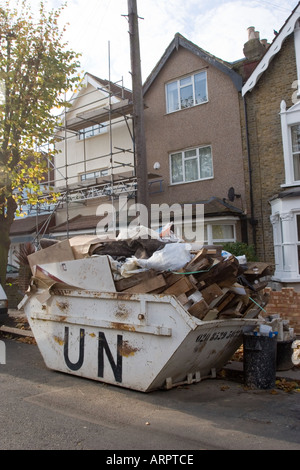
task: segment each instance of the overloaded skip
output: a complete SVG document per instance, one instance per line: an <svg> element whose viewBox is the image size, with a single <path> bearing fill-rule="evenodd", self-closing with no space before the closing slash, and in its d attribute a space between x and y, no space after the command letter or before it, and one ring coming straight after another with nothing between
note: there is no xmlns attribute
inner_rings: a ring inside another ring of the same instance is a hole
<svg viewBox="0 0 300 470"><path fill-rule="evenodd" d="M267 282L265 277L271 273L269 265L261 263L252 263L242 266L237 258L223 251L221 246L203 246L176 241L139 237L104 241L87 236L83 236L56 243L40 250L28 257L32 272L31 285L19 307L24 308L41 353L47 366L52 369L128 388L146 392L161 388L170 388L178 384L199 382L202 378L213 377L225 365L242 343L244 333L252 331L265 321L262 314L269 298L262 291Z"/></svg>

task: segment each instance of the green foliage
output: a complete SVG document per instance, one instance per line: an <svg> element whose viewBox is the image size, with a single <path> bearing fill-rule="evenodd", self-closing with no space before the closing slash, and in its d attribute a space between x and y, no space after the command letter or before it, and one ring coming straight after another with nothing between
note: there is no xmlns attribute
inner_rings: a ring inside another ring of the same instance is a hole
<svg viewBox="0 0 300 470"><path fill-rule="evenodd" d="M9 9L9 0L6 0L4 8L0 8L0 79L3 98L0 104L0 188L1 206L4 210L8 198L13 196L15 200L23 198L23 190L28 188L28 197L34 199L38 190L38 186L44 179L43 175L47 170L46 166L41 164L41 146L47 144L47 154L54 152L52 145L56 119L53 109L65 105L65 93L76 86L80 80L80 76L77 72L79 55L72 51L67 49L67 44L63 40L63 35L65 28L61 32L58 26L58 19L65 5L56 10L46 12L44 2L40 3L39 17L35 18L31 10L29 0L23 0L19 5L19 9ZM4 175L6 179L1 185Z"/></svg>
<svg viewBox="0 0 300 470"><path fill-rule="evenodd" d="M58 25L60 15L66 4L47 13L43 0L41 1L38 15L34 16L30 6L30 0L19 0L16 8L10 8L10 0L3 0L0 7L0 174L0 276L5 274L4 262L9 246L9 231L17 209L21 207L25 192L28 198L27 202L34 205L41 196L40 184L44 182L47 169L45 162L45 151L50 159L54 154L53 137L57 120L53 110L65 105L67 92L76 88L80 81L78 54L68 48L63 38L65 27L61 31Z"/></svg>
<svg viewBox="0 0 300 470"><path fill-rule="evenodd" d="M245 255L248 262L249 261L258 261L257 257L255 253L255 250L253 245L247 245L246 243L238 242L231 242L229 243L225 243L223 244L223 248L226 252L227 251L236 256L240 256Z"/></svg>

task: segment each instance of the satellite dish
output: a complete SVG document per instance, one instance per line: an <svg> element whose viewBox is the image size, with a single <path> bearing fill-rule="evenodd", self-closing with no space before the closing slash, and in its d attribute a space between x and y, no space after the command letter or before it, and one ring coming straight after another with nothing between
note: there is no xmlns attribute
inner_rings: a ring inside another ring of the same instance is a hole
<svg viewBox="0 0 300 470"><path fill-rule="evenodd" d="M228 191L228 197L229 201L233 202L235 198L240 198L241 196L237 194L235 194L235 191L233 187L230 187Z"/></svg>

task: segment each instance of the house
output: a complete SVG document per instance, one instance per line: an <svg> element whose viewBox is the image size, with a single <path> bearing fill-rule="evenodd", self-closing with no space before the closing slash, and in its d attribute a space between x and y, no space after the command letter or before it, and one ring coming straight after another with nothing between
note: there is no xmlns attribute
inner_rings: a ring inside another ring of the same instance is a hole
<svg viewBox="0 0 300 470"><path fill-rule="evenodd" d="M71 220L80 218L89 222L86 229L90 230L90 219L95 215L100 204L110 203L114 204L119 195L126 195L129 199L135 196L136 187L133 142L132 107L132 96L131 91L118 84L97 77L86 72L83 82L83 86L70 98L70 107L63 113L56 135L56 143L55 147L58 153L55 158L54 181L55 190L60 193L60 203L56 211L56 227L65 224L66 231L62 233L58 229L51 234L60 233L61 237L68 235L69 231L68 225Z"/></svg>
<svg viewBox="0 0 300 470"><path fill-rule="evenodd" d="M249 236L250 241L255 244L259 260L275 263L274 281L278 281L282 285L300 288L300 273L299 269L300 251L300 175L299 167L300 143L300 104L299 100L300 66L300 2L292 13L258 61L243 85L242 92L247 117L243 124L244 138L244 152L249 155L245 162L245 175L248 192L248 207L250 207L252 227Z"/></svg>
<svg viewBox="0 0 300 470"><path fill-rule="evenodd" d="M300 69L300 3L298 3L267 49L248 75L242 89L242 94L246 112L246 118L243 122L244 148L248 156L245 162L245 181L248 193L252 227L248 238L255 244L259 260L274 263L275 271L270 285L266 290L270 297L267 307L267 314L277 314L289 320L289 324L298 335L300 331L300 176L299 168L300 143L300 103L299 99Z"/></svg>
<svg viewBox="0 0 300 470"><path fill-rule="evenodd" d="M29 242L35 245L38 237L44 237L48 236L51 228L55 225L54 213L44 214L34 216L30 216L22 218L16 218L11 226L10 235L11 242L8 259L8 263L13 265L17 265L19 264L15 256L18 252L22 244Z"/></svg>
<svg viewBox="0 0 300 470"><path fill-rule="evenodd" d="M205 216L204 239L207 244L238 241L247 241L247 213L246 196L243 172L244 168L240 118L239 97L242 86L242 77L234 70L232 65L210 54L177 33L161 58L144 84L146 149L148 165L148 172L157 171L163 182L161 190L150 195L151 208L165 204L172 208L176 205L182 208L188 205L193 207L192 213L183 221L190 226L201 221L201 213L196 211L201 205ZM182 234L182 225L174 219L175 230Z"/></svg>

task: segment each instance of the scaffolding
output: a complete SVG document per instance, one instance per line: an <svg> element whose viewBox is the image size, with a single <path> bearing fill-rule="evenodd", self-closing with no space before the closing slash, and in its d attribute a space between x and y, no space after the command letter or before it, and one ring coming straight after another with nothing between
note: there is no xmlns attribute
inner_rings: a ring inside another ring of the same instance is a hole
<svg viewBox="0 0 300 470"><path fill-rule="evenodd" d="M115 200L124 194L129 199L136 199L138 189L137 185L138 177L137 173L134 122L134 112L133 93L124 87L123 78L116 82L111 82L110 57L110 43L108 43L108 80L104 80L87 73L91 77L99 84L89 93L96 94L99 90L105 93L104 97L95 96L95 101L91 95L91 100L79 107L73 107L77 110L76 116L69 117L73 110L71 106L69 112L66 106L60 120L62 124L57 126L55 135L63 141L64 155L64 163L60 167L56 161L50 160L45 152L48 163L48 178L42 196L36 205L27 206L27 216L36 216L36 237L35 244L39 246L39 239L43 236L38 228L38 218L40 214L49 214L49 218L43 226L46 231L53 215L64 208L66 212L67 227L69 222L69 209L71 204L85 204L89 201L106 198L113 204ZM86 134L84 130L96 125L101 127L107 127L109 134L109 152L89 158L86 153ZM74 165L82 165L83 171L87 175L87 161L90 165L94 161L100 162L102 159L109 159L108 171L106 177L96 177L92 180L79 181L78 172L70 176L70 171ZM121 123L125 123L130 139L130 148L124 148L113 145L113 127ZM81 161L74 161L68 158L68 144L71 139L78 139L83 135L83 153ZM149 194L161 193L163 180L159 175L150 174L147 181ZM59 195L55 204L50 194L54 192L49 189L52 184ZM124 162L121 157L125 154L132 155L131 161ZM69 238L69 229L67 229L67 238ZM76 95L69 102L77 99ZM100 102L106 100L105 106ZM127 169L127 172L122 172L121 169ZM86 92L84 96L89 96Z"/></svg>
<svg viewBox="0 0 300 470"><path fill-rule="evenodd" d="M68 111L66 106L61 116L62 124L56 127L56 134L63 143L64 164L59 166L56 161L50 160L47 156L47 152L43 152L47 159L48 165L48 171L47 186L37 205L28 205L24 199L23 203L26 207L27 215L36 217L36 245L43 234L38 229L38 216L49 212L49 219L43 226L44 234L48 227L50 219L60 208L65 207L67 225L69 221L69 204L80 203L85 204L93 199L108 198L113 205L115 199L122 195L126 195L128 199L136 198L137 185L135 171L134 137L130 124L133 120L132 112L133 108L132 99L124 96L132 93L123 86L123 79L117 82L111 82L109 71L109 80L103 80L90 74L94 79L103 85L88 93L95 94L99 91L103 91L106 96L93 99L79 108L75 108L78 112L75 118L68 117L73 110ZM86 152L86 147L85 143L86 137L84 130L95 125L107 127L109 134L109 152L89 158ZM83 172L87 171L87 161L90 165L94 161L98 162L102 159L109 159L108 174L106 178L94 178L90 181L78 181L78 173L71 175L69 171L73 166L82 166ZM122 148L113 146L113 127L121 122L125 123L132 143L131 148ZM74 162L68 158L68 144L71 138L79 140L81 134L83 138L83 151L82 160ZM49 186L54 186L54 192L59 194L57 202L53 204ZM132 155L132 161L124 163L120 157L126 153ZM104 107L100 104L104 100L109 102ZM84 110L92 105L96 108L92 110ZM127 175L119 170L127 168ZM77 95L69 101L70 102L77 99ZM113 98L118 98L117 102L113 103Z"/></svg>

